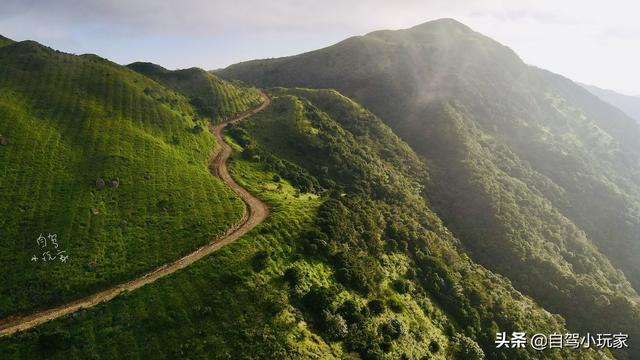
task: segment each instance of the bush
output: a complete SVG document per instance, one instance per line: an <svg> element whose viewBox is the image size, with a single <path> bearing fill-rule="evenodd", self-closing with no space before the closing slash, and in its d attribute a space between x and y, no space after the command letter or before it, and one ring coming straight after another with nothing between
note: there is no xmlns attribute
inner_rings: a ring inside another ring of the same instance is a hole
<svg viewBox="0 0 640 360"><path fill-rule="evenodd" d="M406 280L400 279L393 281L392 286L397 292L401 294L405 294L409 292L410 290L410 282Z"/></svg>
<svg viewBox="0 0 640 360"><path fill-rule="evenodd" d="M369 309L373 315L378 315L382 314L385 310L385 305L383 301L379 299L375 299L370 301L369 301L367 305Z"/></svg>
<svg viewBox="0 0 640 360"><path fill-rule="evenodd" d="M284 276L285 281L289 282L291 284L290 285L294 286L298 285L302 277L302 273L301 273L300 269L299 269L295 267L290 267L285 271Z"/></svg>
<svg viewBox="0 0 640 360"><path fill-rule="evenodd" d="M199 123L192 128L192 132L195 134L203 133L204 129Z"/></svg>
<svg viewBox="0 0 640 360"><path fill-rule="evenodd" d="M452 344L452 352L455 359L460 360L481 360L485 359L485 354L477 343L471 339L461 334L456 334L453 339Z"/></svg>
<svg viewBox="0 0 640 360"><path fill-rule="evenodd" d="M354 301L350 300L346 300L339 309L339 314L350 324L364 322L364 318L361 313L357 305Z"/></svg>
<svg viewBox="0 0 640 360"><path fill-rule="evenodd" d="M264 250L259 250L261 251L256 252L252 259L252 266L254 270L254 271L258 272L264 270L268 264L269 258L269 254L268 252Z"/></svg>
<svg viewBox="0 0 640 360"><path fill-rule="evenodd" d="M330 310L333 301L338 291L334 288L318 287L314 285L308 293L303 296L302 302L306 309L316 316L320 315L326 310Z"/></svg>
<svg viewBox="0 0 640 360"><path fill-rule="evenodd" d="M324 327L325 331L329 337L334 340L339 340L345 338L348 334L348 327L346 322L343 317L337 314L334 314L326 310L322 312L323 314Z"/></svg>
<svg viewBox="0 0 640 360"><path fill-rule="evenodd" d="M434 354L439 352L440 348L441 348L439 344L436 340L432 340L429 345L429 351Z"/></svg>
<svg viewBox="0 0 640 360"><path fill-rule="evenodd" d="M379 334L383 337L388 338L392 340L396 340L402 335L406 334L407 330L405 326L399 319L394 319L390 321L382 324L381 324L378 329Z"/></svg>
<svg viewBox="0 0 640 360"><path fill-rule="evenodd" d="M394 298L391 298L387 300L387 304L388 306L393 312L398 313L402 312L404 308L404 306L399 300Z"/></svg>

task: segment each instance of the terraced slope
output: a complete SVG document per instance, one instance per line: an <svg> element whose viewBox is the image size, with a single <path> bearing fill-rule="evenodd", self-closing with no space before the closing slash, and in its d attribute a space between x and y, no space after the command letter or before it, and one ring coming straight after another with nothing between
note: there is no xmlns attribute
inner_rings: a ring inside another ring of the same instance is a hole
<svg viewBox="0 0 640 360"><path fill-rule="evenodd" d="M82 309L86 309L112 299L126 291L132 291L156 281L186 267L239 238L264 221L269 213L268 206L252 195L232 179L227 169L226 163L231 153L231 147L225 143L221 135L221 131L227 124L239 121L266 108L271 101L265 94L261 93L263 100L262 105L248 112L240 114L226 122L215 126L211 125L211 130L220 146L209 160L209 168L212 174L219 177L228 187L240 197L245 204L242 219L227 230L225 234L181 258L170 263L165 264L150 272L123 283L83 298L46 310L13 319L0 319L0 336L11 334L18 331L23 331L44 323L76 312Z"/></svg>
<svg viewBox="0 0 640 360"><path fill-rule="evenodd" d="M260 95L256 89L235 85L199 68L193 68L171 71L152 63L135 62L127 66L131 69L153 79L169 88L173 89L187 97L196 110L204 117L210 118L214 122L222 121L238 113L246 111L259 105L261 101Z"/></svg>
<svg viewBox="0 0 640 360"><path fill-rule="evenodd" d="M0 266L4 269L0 289L0 318L58 304L132 278L158 266L179 258L226 231L242 217L243 205L236 195L218 179L211 176L207 168L207 161L216 143L202 119L184 97L133 71L92 55L74 56L50 49L27 40L0 48L0 134L3 140L0 146ZM50 238L46 247L36 241L41 236L57 235L57 249ZM65 262L60 261L63 254L68 256Z"/></svg>

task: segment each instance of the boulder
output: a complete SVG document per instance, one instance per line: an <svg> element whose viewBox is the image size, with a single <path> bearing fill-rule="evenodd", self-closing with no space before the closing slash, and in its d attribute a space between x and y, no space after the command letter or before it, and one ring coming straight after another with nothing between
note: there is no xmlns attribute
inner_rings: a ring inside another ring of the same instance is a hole
<svg viewBox="0 0 640 360"><path fill-rule="evenodd" d="M91 208L91 213L94 215L98 215L99 213L99 209L95 208Z"/></svg>
<svg viewBox="0 0 640 360"><path fill-rule="evenodd" d="M1 135L0 136L0 145L4 146L8 145L8 140L6 138Z"/></svg>
<svg viewBox="0 0 640 360"><path fill-rule="evenodd" d="M110 180L110 187L114 189L117 189L119 187L120 183L119 179L117 178Z"/></svg>
<svg viewBox="0 0 640 360"><path fill-rule="evenodd" d="M106 185L104 180L102 178L98 178L96 181L96 188L101 189L103 189L105 186Z"/></svg>

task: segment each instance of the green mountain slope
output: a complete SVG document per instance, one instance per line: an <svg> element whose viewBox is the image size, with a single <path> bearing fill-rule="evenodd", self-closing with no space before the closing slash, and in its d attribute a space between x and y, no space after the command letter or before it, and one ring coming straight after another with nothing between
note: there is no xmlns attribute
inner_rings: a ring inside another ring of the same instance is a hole
<svg viewBox="0 0 640 360"><path fill-rule="evenodd" d="M0 286L0 318L60 303L129 278L180 257L224 232L242 216L242 202L220 181L209 173L206 163L216 143L202 120L185 98L128 69L92 55L74 56L49 49L34 42L24 41L0 48L0 234L0 266L4 269ZM36 242L41 234L47 239L50 234L57 235L57 246L49 238L47 245ZM69 256L64 263L59 256Z"/></svg>
<svg viewBox="0 0 640 360"><path fill-rule="evenodd" d="M236 86L210 73L198 68L170 71L154 64L138 62L128 65L127 67L157 81L161 84L186 96L201 116L209 118L215 122L248 110L259 105L261 100L258 93L254 89Z"/></svg>
<svg viewBox="0 0 640 360"><path fill-rule="evenodd" d="M566 332L562 319L547 312L513 288L507 280L474 263L422 199L418 180L425 176L424 166L412 150L375 116L351 100L332 90L272 89L272 105L263 112L230 128L227 135L237 152L230 166L236 180L269 203L273 214L250 234L189 268L107 304L0 341L0 349L8 359L37 357L45 354L54 359L85 358L95 356L110 358L165 357L172 358L263 358L462 359L518 359L602 359L608 353L567 349L541 353L528 349L497 350L494 343L496 331Z"/></svg>
<svg viewBox="0 0 640 360"><path fill-rule="evenodd" d="M424 194L447 224L462 241L474 260L512 279L516 288L532 296L548 310L563 315L570 328L584 332L625 332L640 337L640 315L636 291L640 286L640 242L637 235L640 229L640 129L632 120L567 79L526 65L509 49L453 20L441 20L398 31L379 31L346 40L331 47L287 58L252 61L235 65L221 71L220 75L264 86L294 86L337 89L371 109L427 161L431 180ZM636 348L631 358L640 356Z"/></svg>
<svg viewBox="0 0 640 360"><path fill-rule="evenodd" d="M2 47L14 43L14 41L1 35L0 36L0 47Z"/></svg>

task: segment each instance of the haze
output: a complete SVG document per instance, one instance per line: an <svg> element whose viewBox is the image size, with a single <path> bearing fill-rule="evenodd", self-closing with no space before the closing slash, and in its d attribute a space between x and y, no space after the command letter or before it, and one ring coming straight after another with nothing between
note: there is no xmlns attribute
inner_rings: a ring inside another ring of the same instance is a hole
<svg viewBox="0 0 640 360"><path fill-rule="evenodd" d="M406 28L426 21L444 17L454 18L514 49L527 63L559 73L575 80L632 95L640 94L640 76L636 66L640 61L640 25L637 21L638 5L631 2L610 1L603 5L575 0L563 1L507 1L489 0L477 1L461 0L457 1L411 0L391 2L379 0L369 1L292 1L267 2L254 0L227 1L185 0L178 2L144 0L133 2L122 0L87 1L73 0L41 1L4 0L0 5L0 33L16 40L32 39L61 50L74 53L94 53L123 64L135 61L151 61L169 68L199 67L214 69L244 60L290 55L330 45L352 35L361 35L373 30Z"/></svg>

